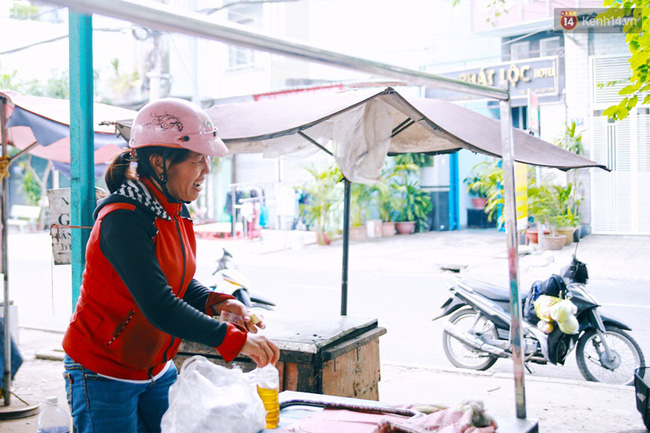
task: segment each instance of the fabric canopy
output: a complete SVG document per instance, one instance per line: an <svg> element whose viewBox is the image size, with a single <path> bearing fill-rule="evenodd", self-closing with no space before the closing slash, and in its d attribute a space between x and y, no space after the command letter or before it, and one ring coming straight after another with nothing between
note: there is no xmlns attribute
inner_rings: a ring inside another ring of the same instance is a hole
<svg viewBox="0 0 650 433"><path fill-rule="evenodd" d="M33 155L59 163L70 164L70 108L68 100L24 95L13 91L0 90L0 95L8 99L6 114L7 118L8 142L22 150L26 149L36 142L39 144L28 151ZM127 145L125 140L116 134L115 127L110 125L100 125L99 122L114 121L135 116L135 111L97 103L94 106L94 117L96 125L94 129L94 156L95 164L104 164L108 162Z"/></svg>
<svg viewBox="0 0 650 433"><path fill-rule="evenodd" d="M403 96L390 87L382 91L372 93L357 91L329 94L302 96L267 101L213 106L208 112L219 127L220 134L233 153L262 152L269 157L318 151L299 131L323 145L331 141L335 159L348 179L354 182L377 179L387 153L427 152L436 153L448 153L464 149L501 158L501 127L499 122L456 104L441 100ZM606 167L534 137L513 127L515 160L527 164L558 168L563 170L585 167Z"/></svg>
<svg viewBox="0 0 650 433"><path fill-rule="evenodd" d="M499 122L456 104L440 100L403 96L390 87L378 92L358 91L294 96L262 101L217 105L206 110L219 128L219 134L232 153L263 153L265 157L302 158L319 151L319 146L327 148L333 155L342 172L350 181L364 183L378 180L385 157L389 154L414 152L449 153L464 149L501 158L501 127ZM586 167L606 167L532 136L513 127L515 160L527 164L557 168L563 170ZM128 139L130 120L118 122L118 129Z"/></svg>

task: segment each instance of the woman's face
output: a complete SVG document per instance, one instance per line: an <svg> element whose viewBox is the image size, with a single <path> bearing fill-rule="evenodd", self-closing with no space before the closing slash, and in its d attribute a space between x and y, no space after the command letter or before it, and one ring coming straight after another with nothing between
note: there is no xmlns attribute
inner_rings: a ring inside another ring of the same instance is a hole
<svg viewBox="0 0 650 433"><path fill-rule="evenodd" d="M203 184L210 170L211 158L194 152L190 152L188 158L181 162L170 165L168 161L167 174L167 188L170 194L176 199L188 202L196 200L203 187Z"/></svg>

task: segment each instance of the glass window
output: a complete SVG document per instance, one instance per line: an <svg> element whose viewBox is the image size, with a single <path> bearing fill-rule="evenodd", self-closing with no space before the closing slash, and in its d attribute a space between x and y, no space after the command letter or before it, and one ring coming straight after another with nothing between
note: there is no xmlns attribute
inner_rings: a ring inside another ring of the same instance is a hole
<svg viewBox="0 0 650 433"><path fill-rule="evenodd" d="M547 38L540 40L540 55L541 57L558 55L560 52L561 46L559 37L553 37L551 38Z"/></svg>
<svg viewBox="0 0 650 433"><path fill-rule="evenodd" d="M510 49L511 56L510 60L515 60L526 59L530 57L530 45L529 41L520 42L512 43Z"/></svg>
<svg viewBox="0 0 650 433"><path fill-rule="evenodd" d="M245 26L256 28L261 28L262 16L262 4L243 4L229 9L228 16L229 21ZM229 55L229 69L238 69L255 67L256 57L256 52L251 49L230 45L228 49Z"/></svg>

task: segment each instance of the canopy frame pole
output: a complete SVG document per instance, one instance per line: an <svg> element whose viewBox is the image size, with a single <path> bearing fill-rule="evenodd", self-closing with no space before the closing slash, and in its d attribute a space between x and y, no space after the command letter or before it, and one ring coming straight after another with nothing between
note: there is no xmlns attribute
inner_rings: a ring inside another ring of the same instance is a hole
<svg viewBox="0 0 650 433"><path fill-rule="evenodd" d="M392 131L391 138L393 138L394 137L408 128L414 124L415 124L415 121L409 119L409 120L408 124L405 125L399 129L393 132Z"/></svg>
<svg viewBox="0 0 650 433"><path fill-rule="evenodd" d="M522 345L523 337L521 322L521 309L519 293L518 258L518 248L515 183L514 164L514 149L510 100L500 101L500 109L502 149L502 165L504 181L504 193L507 255L508 261L510 296L510 310L512 318L511 331L513 370L515 382L516 414L517 418L526 419L526 410L523 355Z"/></svg>
<svg viewBox="0 0 650 433"><path fill-rule="evenodd" d="M79 227L89 227L93 225L92 214L95 206L94 175L94 139L93 116L92 17L69 10L69 36L70 52L79 54L70 56L70 141L71 193L71 225ZM85 261L85 249L90 233L87 229L78 228L71 230L72 238L71 248L72 258L72 308L74 312L80 292Z"/></svg>
<svg viewBox="0 0 650 433"><path fill-rule="evenodd" d="M104 0L100 2L93 0L48 0L54 3L91 14L94 13L133 22L153 29L175 32L276 54L342 68L374 74L401 80L421 86L429 86L501 100L510 99L507 90L466 82L459 80L347 55L315 47L254 32L240 27L221 25L203 15L183 9L145 0L134 2L123 0Z"/></svg>
<svg viewBox="0 0 650 433"><path fill-rule="evenodd" d="M343 317L347 315L349 260L349 241L350 219L351 186L351 182L347 178L343 177L344 185L344 205L343 222L342 245L342 271L341 276L342 280L341 285L341 294L340 313ZM298 134L317 147L331 156L333 156L332 152L300 130Z"/></svg>
<svg viewBox="0 0 650 433"><path fill-rule="evenodd" d="M344 183L344 209L343 230L342 263L342 273L341 296L341 316L347 316L348 296L348 280L349 258L349 241L350 223L351 201L351 183L347 178L343 177Z"/></svg>
<svg viewBox="0 0 650 433"><path fill-rule="evenodd" d="M4 384L2 392L4 399L4 406L11 406L11 389L12 385L11 370L11 344L10 325L11 321L10 312L10 302L9 289L7 248L8 244L8 235L7 218L8 206L9 180L6 174L2 179L1 217L2 227L2 259L3 287L3 300L4 328L3 332L4 344L3 350L4 360L3 383ZM0 97L1 108L0 115L0 124L2 148L2 157L6 158L8 154L5 116L7 100L5 97Z"/></svg>
<svg viewBox="0 0 650 433"><path fill-rule="evenodd" d="M316 146L331 156L333 156L333 153L315 140L302 131L299 131L298 134L299 135L304 138L312 144Z"/></svg>
<svg viewBox="0 0 650 433"><path fill-rule="evenodd" d="M395 137L397 135L415 123L411 118L408 118L394 128L393 129L391 133L391 138Z"/></svg>
<svg viewBox="0 0 650 433"><path fill-rule="evenodd" d="M39 145L38 141L34 141L33 143L28 146L24 149L20 150L18 153L13 155L10 159L10 161L12 161L18 158L33 148ZM3 152L3 156L7 154Z"/></svg>

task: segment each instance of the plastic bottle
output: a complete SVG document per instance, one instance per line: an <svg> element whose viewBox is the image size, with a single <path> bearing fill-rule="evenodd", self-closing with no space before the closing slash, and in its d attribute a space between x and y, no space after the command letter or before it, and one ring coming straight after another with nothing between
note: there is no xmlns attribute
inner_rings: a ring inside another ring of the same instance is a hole
<svg viewBox="0 0 650 433"><path fill-rule="evenodd" d="M37 423L37 433L70 433L70 421L68 415L62 408L58 406L58 399L56 396L46 397L44 404L45 406L38 416Z"/></svg>
<svg viewBox="0 0 650 433"><path fill-rule="evenodd" d="M279 395L279 373L275 366L270 364L265 367L256 370L255 381L258 393L262 400L266 410L266 429L273 429L277 427L279 422L279 415L280 411L278 393Z"/></svg>

